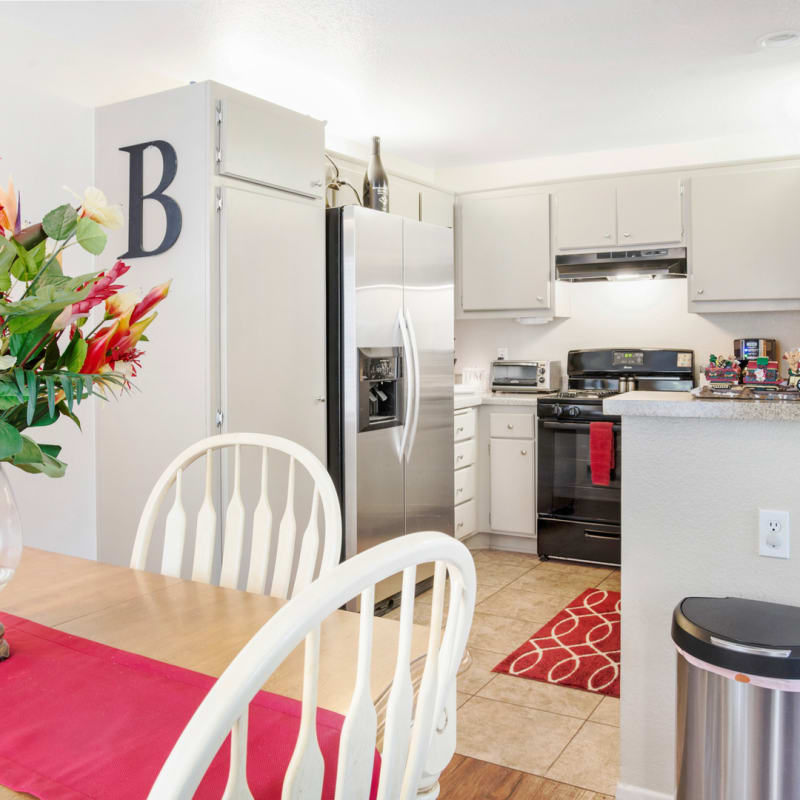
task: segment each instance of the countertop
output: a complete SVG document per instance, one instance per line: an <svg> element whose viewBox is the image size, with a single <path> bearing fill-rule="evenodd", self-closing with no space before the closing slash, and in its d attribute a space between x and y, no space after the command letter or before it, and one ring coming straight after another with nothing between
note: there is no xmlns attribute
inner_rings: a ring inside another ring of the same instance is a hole
<svg viewBox="0 0 800 800"><path fill-rule="evenodd" d="M687 392L656 392L634 391L611 397L603 401L603 409L606 414L625 416L699 418L745 420L789 421L800 422L800 401L697 399Z"/></svg>
<svg viewBox="0 0 800 800"><path fill-rule="evenodd" d="M520 406L530 406L535 407L537 402L537 396L544 396L533 393L505 393L475 392L477 393L454 394L454 409L458 410L485 405Z"/></svg>

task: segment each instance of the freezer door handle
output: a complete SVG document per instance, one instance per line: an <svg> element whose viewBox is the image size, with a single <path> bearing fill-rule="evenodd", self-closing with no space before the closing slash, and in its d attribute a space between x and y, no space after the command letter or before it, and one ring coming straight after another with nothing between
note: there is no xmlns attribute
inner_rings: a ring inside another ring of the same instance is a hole
<svg viewBox="0 0 800 800"><path fill-rule="evenodd" d="M411 422L411 430L407 444L406 455L406 461L410 460L412 450L415 442L418 424L420 404L420 383L421 381L419 357L415 332L409 308L405 308L405 320L411 343L411 358L413 373L413 388L411 393L413 398L413 414Z"/></svg>
<svg viewBox="0 0 800 800"><path fill-rule="evenodd" d="M403 372L406 391L404 402L404 422L398 452L398 460L402 462L406 451L411 425L411 409L415 391L413 367L411 363L412 359L412 348L408 328L402 307L398 311L398 321L403 349Z"/></svg>

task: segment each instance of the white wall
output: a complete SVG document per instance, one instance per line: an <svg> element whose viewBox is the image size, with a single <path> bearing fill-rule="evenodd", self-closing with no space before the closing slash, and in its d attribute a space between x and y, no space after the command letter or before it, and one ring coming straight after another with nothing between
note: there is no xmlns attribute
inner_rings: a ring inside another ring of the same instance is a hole
<svg viewBox="0 0 800 800"><path fill-rule="evenodd" d="M749 337L776 338L782 350L800 346L800 316L797 312L692 314L687 311L687 285L684 279L667 280L591 283L571 285L572 316L539 326L526 326L511 320L456 320L456 373L465 367L476 366L488 369L490 361L496 358L496 347L508 347L510 359L559 359L565 372L567 351L571 349L610 347L657 347L694 349L698 367L710 353L732 354L734 338Z"/></svg>
<svg viewBox="0 0 800 800"><path fill-rule="evenodd" d="M94 165L93 110L38 92L28 85L14 93L12 118L5 119L0 129L0 181L4 186L10 173L21 192L21 204L24 221L38 222L43 214L61 204L75 199L61 187L66 185L80 194L85 187L93 183ZM62 419L52 427L27 432L38 441L63 445L62 457L69 464L65 478L53 479L40 475L29 475L10 467L3 468L10 477L20 510L26 545L92 558L96 556L94 437L94 403L81 404L79 415L83 426L83 434L70 421ZM71 248L65 255L64 269L74 275L94 270L93 257L77 248Z"/></svg>
<svg viewBox="0 0 800 800"><path fill-rule="evenodd" d="M669 144L657 144L641 147L567 154L505 162L498 162L436 170L435 183L457 193L462 193L597 176L649 170L662 170L745 161L796 156L800 150L796 128L769 128L764 130L719 138Z"/></svg>

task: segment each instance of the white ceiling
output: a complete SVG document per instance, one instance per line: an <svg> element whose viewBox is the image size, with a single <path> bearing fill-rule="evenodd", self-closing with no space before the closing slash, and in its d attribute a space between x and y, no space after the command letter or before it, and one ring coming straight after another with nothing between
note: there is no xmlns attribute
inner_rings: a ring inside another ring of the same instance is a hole
<svg viewBox="0 0 800 800"><path fill-rule="evenodd" d="M386 150L428 166L443 167L726 136L768 127L800 125L800 48L761 50L754 40L771 31L800 27L799 0L427 0L199 0L195 2L6 2L2 4L6 111L15 93L31 83L86 105L99 105L209 77L328 121L331 133L363 142L373 133L381 133Z"/></svg>

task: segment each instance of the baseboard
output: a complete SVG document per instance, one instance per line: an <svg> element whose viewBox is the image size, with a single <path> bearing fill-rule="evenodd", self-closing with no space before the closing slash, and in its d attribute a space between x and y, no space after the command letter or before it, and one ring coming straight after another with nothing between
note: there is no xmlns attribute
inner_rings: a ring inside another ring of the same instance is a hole
<svg viewBox="0 0 800 800"><path fill-rule="evenodd" d="M487 534L489 538L489 547L492 549L537 554L537 541L535 537L502 533L492 532Z"/></svg>
<svg viewBox="0 0 800 800"><path fill-rule="evenodd" d="M654 791L639 787L626 784L618 783L615 796L617 800L674 800L674 794L668 794Z"/></svg>

